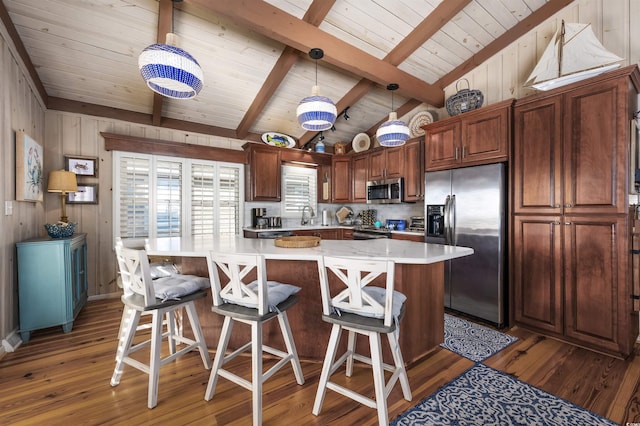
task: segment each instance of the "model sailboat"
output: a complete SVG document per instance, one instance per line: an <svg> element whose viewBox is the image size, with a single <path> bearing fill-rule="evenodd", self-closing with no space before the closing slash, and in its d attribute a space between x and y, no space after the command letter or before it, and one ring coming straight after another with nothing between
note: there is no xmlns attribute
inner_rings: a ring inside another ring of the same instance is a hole
<svg viewBox="0 0 640 426"><path fill-rule="evenodd" d="M539 61L524 85L540 90L548 90L588 78L616 68L620 66L619 62L624 60L605 49L596 37L591 28L590 24L568 23L562 22L561 27L556 33L547 47Z"/></svg>

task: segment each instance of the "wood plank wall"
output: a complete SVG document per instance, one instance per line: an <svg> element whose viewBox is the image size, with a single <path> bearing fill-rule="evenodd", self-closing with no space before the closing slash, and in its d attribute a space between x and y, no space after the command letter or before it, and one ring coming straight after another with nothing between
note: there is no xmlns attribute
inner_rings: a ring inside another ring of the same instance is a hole
<svg viewBox="0 0 640 426"><path fill-rule="evenodd" d="M112 253L113 246L111 189L112 173L111 153L104 150L104 142L98 133L107 132L239 150L244 141L194 134L100 118L45 110L44 103L35 93L33 85L12 46L7 43L8 38L4 26L0 25L0 82L0 129L2 137L0 143L0 194L3 204L5 200L15 200L15 130L23 129L37 140L42 141L45 148L45 176L51 170L63 167L64 154L92 156L99 157L98 178L83 178L83 182L99 184L99 205L74 205L67 208L69 217L79 220L81 231L89 234L89 294L93 296L108 295L118 291L115 283L116 269ZM640 15L640 0L577 0L555 16L537 27L465 76L473 89L480 89L485 97L485 106L510 98L518 98L529 95L532 91L521 86L562 19L571 22L591 22L595 33L607 48L627 59L625 65L640 63L640 26L631 24L631 20ZM0 305L0 340L17 328L17 288L15 258L15 242L43 234L43 224L58 219L60 208L59 197L45 193L44 203L13 202L13 216L0 215ZM456 92L455 83L445 89L445 98ZM446 117L446 110L440 110L440 117Z"/></svg>

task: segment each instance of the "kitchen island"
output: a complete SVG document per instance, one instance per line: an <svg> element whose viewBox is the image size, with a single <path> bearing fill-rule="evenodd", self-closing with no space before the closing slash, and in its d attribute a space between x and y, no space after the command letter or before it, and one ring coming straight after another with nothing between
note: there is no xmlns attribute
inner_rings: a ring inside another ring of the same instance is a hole
<svg viewBox="0 0 640 426"><path fill-rule="evenodd" d="M444 261L473 254L473 250L468 248L390 239L362 240L322 240L319 246L311 248L286 248L276 247L273 240L218 236L174 237L149 239L146 244L148 255L182 257L183 273L207 275L206 258L211 251L230 253L263 254L267 260L267 279L301 286L298 305L288 311L289 319L300 358L322 361L332 327L321 319L322 312L317 261L320 257L326 255L395 261L395 289L407 295L405 318L401 321L400 346L406 363L411 364L419 360L443 342L444 330ZM210 296L198 304L198 311L209 348L216 347L223 318L211 312L212 301ZM272 344L280 347L278 325L272 322L264 326L264 342L276 339ZM249 328L236 327L229 347L238 347L249 338ZM385 359L391 355L385 352Z"/></svg>

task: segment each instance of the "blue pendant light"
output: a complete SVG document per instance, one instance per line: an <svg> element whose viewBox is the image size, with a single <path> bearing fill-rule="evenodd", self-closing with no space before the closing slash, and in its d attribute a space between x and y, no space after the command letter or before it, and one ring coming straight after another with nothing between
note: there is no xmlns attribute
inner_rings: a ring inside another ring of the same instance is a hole
<svg viewBox="0 0 640 426"><path fill-rule="evenodd" d="M410 130L406 124L402 121L397 119L397 113L393 109L393 92L399 88L399 84L392 83L387 86L387 90L390 90L392 94L392 110L389 114L389 120L383 123L378 129L376 133L376 137L380 145L386 147L401 146L407 141L410 135Z"/></svg>
<svg viewBox="0 0 640 426"><path fill-rule="evenodd" d="M184 50L176 46L176 35L168 32L166 39L166 44L159 43L153 44L144 49L137 60L141 74L147 85L151 90L169 98L180 99L191 99L199 93L203 85L203 72L197 60ZM173 8L172 10L172 28L173 26ZM173 0L174 3L180 0Z"/></svg>
<svg viewBox="0 0 640 426"><path fill-rule="evenodd" d="M309 51L309 56L316 61L316 84L312 89L312 95L301 100L296 110L296 115L300 124L305 130L312 131L324 131L332 128L335 122L337 115L337 110L335 105L331 99L319 95L319 87L317 84L317 60L324 56L323 50L319 48L314 48Z"/></svg>

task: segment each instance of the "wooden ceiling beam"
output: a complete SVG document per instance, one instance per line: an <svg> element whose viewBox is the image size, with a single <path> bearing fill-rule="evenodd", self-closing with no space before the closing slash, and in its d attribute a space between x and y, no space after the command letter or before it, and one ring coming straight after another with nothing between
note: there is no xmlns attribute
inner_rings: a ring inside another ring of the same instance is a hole
<svg viewBox="0 0 640 426"><path fill-rule="evenodd" d="M357 49L346 42L265 2L258 0L217 0L213 2L206 0L190 0L190 2L209 10L251 30L303 52L315 47L322 47L325 53L323 60L351 73L356 76L363 77L384 86L390 82L397 82L400 86L400 91L406 96L415 98L435 106L441 106L444 102L444 96L441 89L427 83L399 69L393 65Z"/></svg>
<svg viewBox="0 0 640 426"><path fill-rule="evenodd" d="M422 45L446 23L454 17L469 4L472 0L451 0L443 2L431 13L382 60L396 66L401 63ZM348 106L354 105L372 89L375 87L375 83L367 79L361 79L337 104L337 110L341 111ZM298 145L303 146L316 135L316 132L306 132L299 138ZM413 105L411 109L421 104L411 99L397 111L403 110L403 114L410 111L410 109L404 111L408 106ZM373 127L365 132L371 136L376 130L379 125L386 121L386 117L381 120Z"/></svg>
<svg viewBox="0 0 640 426"><path fill-rule="evenodd" d="M159 7L157 31L157 43L166 43L166 37L167 33L172 32L173 14L173 0L159 0ZM164 97L158 93L154 91L152 111L152 122L154 126L160 126L162 119L162 113Z"/></svg>
<svg viewBox="0 0 640 426"><path fill-rule="evenodd" d="M298 58L298 51L287 45L248 109L236 130L237 135L241 138L248 134L251 127L255 122L267 104ZM327 14L335 2L335 0L314 0L302 19L310 24L317 26L322 23Z"/></svg>
<svg viewBox="0 0 640 426"><path fill-rule="evenodd" d="M444 76L436 82L437 86L443 88L457 80L483 63L494 55L537 26L574 1L575 0L551 0L514 26L463 63Z"/></svg>
<svg viewBox="0 0 640 426"><path fill-rule="evenodd" d="M69 112L113 119L152 126L152 115L148 114L88 103L84 102L76 101L50 96L48 108L54 110ZM199 133L235 139L260 142L262 136L251 132L243 138L239 138L234 130L225 128L192 122L168 118L164 118L159 127L166 128L188 132Z"/></svg>

